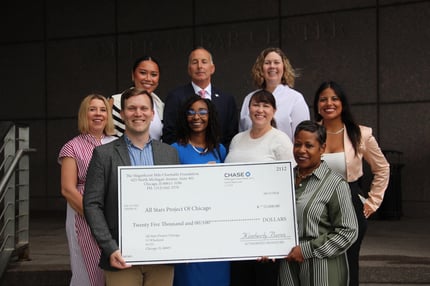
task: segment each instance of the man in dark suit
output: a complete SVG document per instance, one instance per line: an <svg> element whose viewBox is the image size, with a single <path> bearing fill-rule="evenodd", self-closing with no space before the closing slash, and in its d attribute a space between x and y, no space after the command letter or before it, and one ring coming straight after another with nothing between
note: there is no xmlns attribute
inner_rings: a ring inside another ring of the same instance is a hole
<svg viewBox="0 0 430 286"><path fill-rule="evenodd" d="M188 84L175 89L168 94L165 100L165 105L163 119L163 132L162 139L164 143L171 144L176 142L176 131L178 111L184 102L191 96L201 96L212 100L216 108L218 115L219 124L221 128L221 142L227 149L234 135L238 132L238 116L236 103L234 97L219 90L213 87L211 83L211 76L215 71L215 67L212 56L209 51L199 46L191 52L189 56L188 67L188 72L192 81Z"/></svg>
<svg viewBox="0 0 430 286"><path fill-rule="evenodd" d="M95 148L88 169L83 200L85 217L98 244L102 251L99 264L105 273L106 285L152 285L173 285L173 265L138 265L132 266L126 263L121 254L118 245L118 166L141 165L158 165L179 164L177 152L173 147L150 138L149 133L149 127L154 115L152 96L146 91L130 88L121 95L121 115L125 125L125 131L123 136L112 142Z"/></svg>

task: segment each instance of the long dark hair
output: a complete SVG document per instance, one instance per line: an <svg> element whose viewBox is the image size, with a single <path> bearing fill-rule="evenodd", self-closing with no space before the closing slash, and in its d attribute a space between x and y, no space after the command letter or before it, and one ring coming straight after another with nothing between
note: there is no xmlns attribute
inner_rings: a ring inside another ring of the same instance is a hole
<svg viewBox="0 0 430 286"><path fill-rule="evenodd" d="M192 131L188 123L187 116L187 112L194 103L200 100L204 101L207 105L209 114L208 119L208 125L205 133L205 137L207 152L212 152L220 159L219 153L220 137L220 129L218 121L218 117L216 109L214 104L208 99L204 99L196 95L191 95L188 99L182 106L180 110L177 129L177 139L179 144L184 145L188 144L191 136ZM214 152L215 149L218 152Z"/></svg>
<svg viewBox="0 0 430 286"><path fill-rule="evenodd" d="M347 134L354 148L355 154L357 154L361 139L361 132L359 126L356 122L350 110L350 107L346 95L344 91L340 85L333 81L326 81L321 84L317 90L315 94L313 107L315 120L319 122L319 121L323 120L322 116L318 113L318 104L320 95L326 88L331 88L334 92L339 98L342 104L341 120L345 125L347 130Z"/></svg>

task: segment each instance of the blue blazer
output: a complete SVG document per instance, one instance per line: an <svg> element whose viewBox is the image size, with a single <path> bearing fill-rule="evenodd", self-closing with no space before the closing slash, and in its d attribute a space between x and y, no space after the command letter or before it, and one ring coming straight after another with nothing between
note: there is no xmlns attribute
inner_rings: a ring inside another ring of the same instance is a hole
<svg viewBox="0 0 430 286"><path fill-rule="evenodd" d="M130 158L126 143L123 136L118 139L107 144L99 146L95 148L87 171L85 188L83 200L84 213L93 235L102 251L100 259L99 266L103 269L112 271L116 269L110 266L110 255L115 251L119 249L118 242L118 175L117 166L131 166ZM154 165L162 165L179 164L179 159L176 149L168 145L152 139L152 146Z"/></svg>
<svg viewBox="0 0 430 286"><path fill-rule="evenodd" d="M218 114L218 118L221 131L221 142L227 149L232 139L238 132L238 112L236 103L234 97L217 89L212 86L211 99L214 104ZM180 108L190 96L194 96L195 92L191 82L189 84L179 87L168 93L165 102L163 121L163 131L162 140L166 143L171 144L177 141L176 134L176 128L178 116L178 112Z"/></svg>

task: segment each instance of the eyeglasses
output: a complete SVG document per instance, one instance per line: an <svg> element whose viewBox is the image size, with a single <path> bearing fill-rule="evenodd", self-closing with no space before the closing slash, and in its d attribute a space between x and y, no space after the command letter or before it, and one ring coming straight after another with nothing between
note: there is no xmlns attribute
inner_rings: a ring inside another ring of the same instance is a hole
<svg viewBox="0 0 430 286"><path fill-rule="evenodd" d="M210 112L206 109L201 109L197 111L191 110L192 109L188 110L187 111L186 115L191 117L197 114L201 117L202 116L207 116L209 113Z"/></svg>

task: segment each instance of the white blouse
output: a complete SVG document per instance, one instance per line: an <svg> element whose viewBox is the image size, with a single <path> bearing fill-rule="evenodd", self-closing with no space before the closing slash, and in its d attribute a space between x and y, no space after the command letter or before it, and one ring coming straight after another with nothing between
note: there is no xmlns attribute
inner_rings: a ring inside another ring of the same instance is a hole
<svg viewBox="0 0 430 286"><path fill-rule="evenodd" d="M326 162L329 167L329 168L338 173L345 179L346 179L346 167L345 152L339 152L335 153L324 153L322 157L322 159Z"/></svg>

